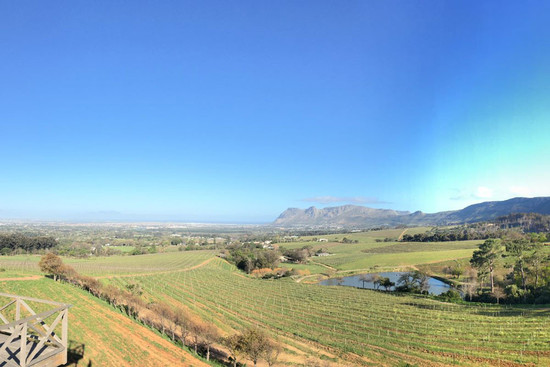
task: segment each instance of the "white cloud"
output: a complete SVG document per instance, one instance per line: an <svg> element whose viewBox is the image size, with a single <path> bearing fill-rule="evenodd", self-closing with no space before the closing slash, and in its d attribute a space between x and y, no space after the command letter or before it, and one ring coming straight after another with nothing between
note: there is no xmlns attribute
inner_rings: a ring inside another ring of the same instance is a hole
<svg viewBox="0 0 550 367"><path fill-rule="evenodd" d="M373 197L364 197L360 196L352 197L325 196L324 196L318 196L302 199L301 201L309 202L313 202L322 204L337 203L344 203L365 204L389 204L389 202L383 201Z"/></svg>
<svg viewBox="0 0 550 367"><path fill-rule="evenodd" d="M530 189L524 186L510 186L509 189L510 193L515 196L529 197L533 196L533 194Z"/></svg>
<svg viewBox="0 0 550 367"><path fill-rule="evenodd" d="M475 197L483 199L490 198L493 196L493 190L492 190L489 188L483 186L479 186L474 194Z"/></svg>

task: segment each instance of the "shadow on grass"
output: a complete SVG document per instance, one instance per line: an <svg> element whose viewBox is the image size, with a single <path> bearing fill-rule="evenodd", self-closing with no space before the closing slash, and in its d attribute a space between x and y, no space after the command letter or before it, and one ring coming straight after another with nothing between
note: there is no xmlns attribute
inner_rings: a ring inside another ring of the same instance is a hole
<svg viewBox="0 0 550 367"><path fill-rule="evenodd" d="M85 350L85 344L79 343L71 339L69 342L67 354L67 364L63 365L67 367L72 366L93 367L91 359L86 365L79 363L84 358Z"/></svg>

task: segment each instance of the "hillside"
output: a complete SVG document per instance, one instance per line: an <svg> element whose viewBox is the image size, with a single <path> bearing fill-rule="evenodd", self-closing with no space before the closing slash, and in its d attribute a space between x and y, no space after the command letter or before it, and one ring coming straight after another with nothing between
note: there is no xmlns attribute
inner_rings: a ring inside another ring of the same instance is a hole
<svg viewBox="0 0 550 367"><path fill-rule="evenodd" d="M527 213L550 214L550 197L539 197L535 198L515 198L503 201L484 202L472 205L460 210L431 213L398 211L387 209L377 209L353 205L349 205L319 209L314 207L306 209L290 208L286 210L274 221L273 225L283 227L313 226L320 227L361 227L365 228L383 226L399 226L444 225L468 223L491 220L496 218L514 213Z"/></svg>
<svg viewBox="0 0 550 367"><path fill-rule="evenodd" d="M40 277L39 279L27 280L0 281L1 292L52 300L74 305L69 311L69 362L66 366L148 366L152 367L161 366L209 366L187 351L163 338L159 334L116 311L107 304L86 292L71 285Z"/></svg>

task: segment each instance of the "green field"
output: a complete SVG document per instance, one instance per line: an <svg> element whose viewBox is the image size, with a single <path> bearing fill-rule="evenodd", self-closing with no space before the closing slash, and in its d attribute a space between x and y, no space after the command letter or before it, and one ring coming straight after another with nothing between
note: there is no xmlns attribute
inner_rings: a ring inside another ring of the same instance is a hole
<svg viewBox="0 0 550 367"><path fill-rule="evenodd" d="M290 249L300 248L304 246L312 246L314 250L325 249L332 255L323 257L312 257L310 261L312 274L326 272L318 268L319 263L331 267L340 272L363 272L411 267L422 264L427 264L463 258L470 258L473 252L482 241L464 241L424 243L420 242L405 243L394 241L383 242L386 238L397 239L404 233L412 234L424 232L430 228L424 227L405 229L394 229L322 236L313 236L301 237L297 242L281 243L277 245ZM357 241L357 243L341 243L344 237L353 242ZM326 239L330 242L318 242L319 238ZM290 263L287 267L293 267Z"/></svg>
<svg viewBox="0 0 550 367"><path fill-rule="evenodd" d="M549 363L550 313L549 308L514 308L491 305L460 305L444 303L422 297L394 295L336 286L330 287L308 284L299 284L289 280L275 281L251 279L240 275L233 266L219 258L204 266L185 272L128 278L115 278L108 281L122 287L131 282L140 284L150 300L162 300L174 305L181 304L228 332L252 325L259 325L291 346L300 345L298 354L331 358L336 355L344 362L368 365L397 365L400 360L416 364L499 365L506 362L529 363ZM355 361L353 355L362 356Z"/></svg>
<svg viewBox="0 0 550 367"><path fill-rule="evenodd" d="M135 274L177 270L196 265L213 257L218 253L214 251L189 251L187 252L170 252L153 254L130 256L92 257L85 259L64 258L64 262L70 265L77 271L82 274L93 276L106 276L118 274ZM15 256L0 256L0 268L6 269L7 272L17 272L20 274L39 274L38 263L41 257L37 255L17 255ZM4 276L0 273L0 279Z"/></svg>
<svg viewBox="0 0 550 367"><path fill-rule="evenodd" d="M71 285L55 282L50 279L42 278L38 280L16 281L0 281L0 288L2 292L68 303L73 306L69 311L69 366L146 366L151 367L176 365L195 366L208 366L188 352L175 345L151 330L139 324L118 312L104 302L92 296L88 293ZM50 307L31 304L37 313Z"/></svg>
<svg viewBox="0 0 550 367"><path fill-rule="evenodd" d="M249 277L221 258L216 257L217 251L180 251L134 256L119 256L64 260L79 272L97 277L103 282L123 288L130 284L138 284L148 302L163 301L175 307L185 308L206 321L213 323L226 335L250 326L259 326L285 346L280 365L301 366L310 358L335 366L403 366L407 363L418 366L491 366L550 365L550 305L534 306L502 306L490 304L449 304L423 296L393 294L345 287L305 284L326 273L335 277L351 273L406 268L417 268L440 275L445 266L461 263L464 267L480 241L470 241L435 243L402 243L383 239L399 237L403 229L325 236L333 242L312 242L313 237L281 245L297 248L306 245L327 249L332 255L324 257L312 257L308 264L280 264L285 267L311 271L309 276L266 280ZM154 333L110 308L107 304L72 286L40 277L37 265L39 256L19 256L0 257L0 279L22 277L29 279L18 281L0 281L1 291L71 303L76 306L71 310L71 340L87 346L84 361L92 361L94 366L170 365L170 358L186 359L174 364L202 363L179 349ZM344 236L358 243L340 243ZM135 339L136 334L147 335L147 340ZM156 349L152 352L147 343L152 343ZM424 231L420 228L406 231Z"/></svg>

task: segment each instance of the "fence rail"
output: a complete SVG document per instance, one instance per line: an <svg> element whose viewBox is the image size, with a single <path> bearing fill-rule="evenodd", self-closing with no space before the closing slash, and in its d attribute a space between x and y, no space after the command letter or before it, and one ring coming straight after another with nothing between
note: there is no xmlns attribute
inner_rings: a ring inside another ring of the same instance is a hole
<svg viewBox="0 0 550 367"><path fill-rule="evenodd" d="M0 307L0 319L4 324L0 324L0 366L13 367L55 367L67 363L68 327L68 310L72 305L45 300L8 294L0 293L0 306L7 298L7 303ZM37 313L30 307L29 303L45 304L52 307L44 311Z"/></svg>

